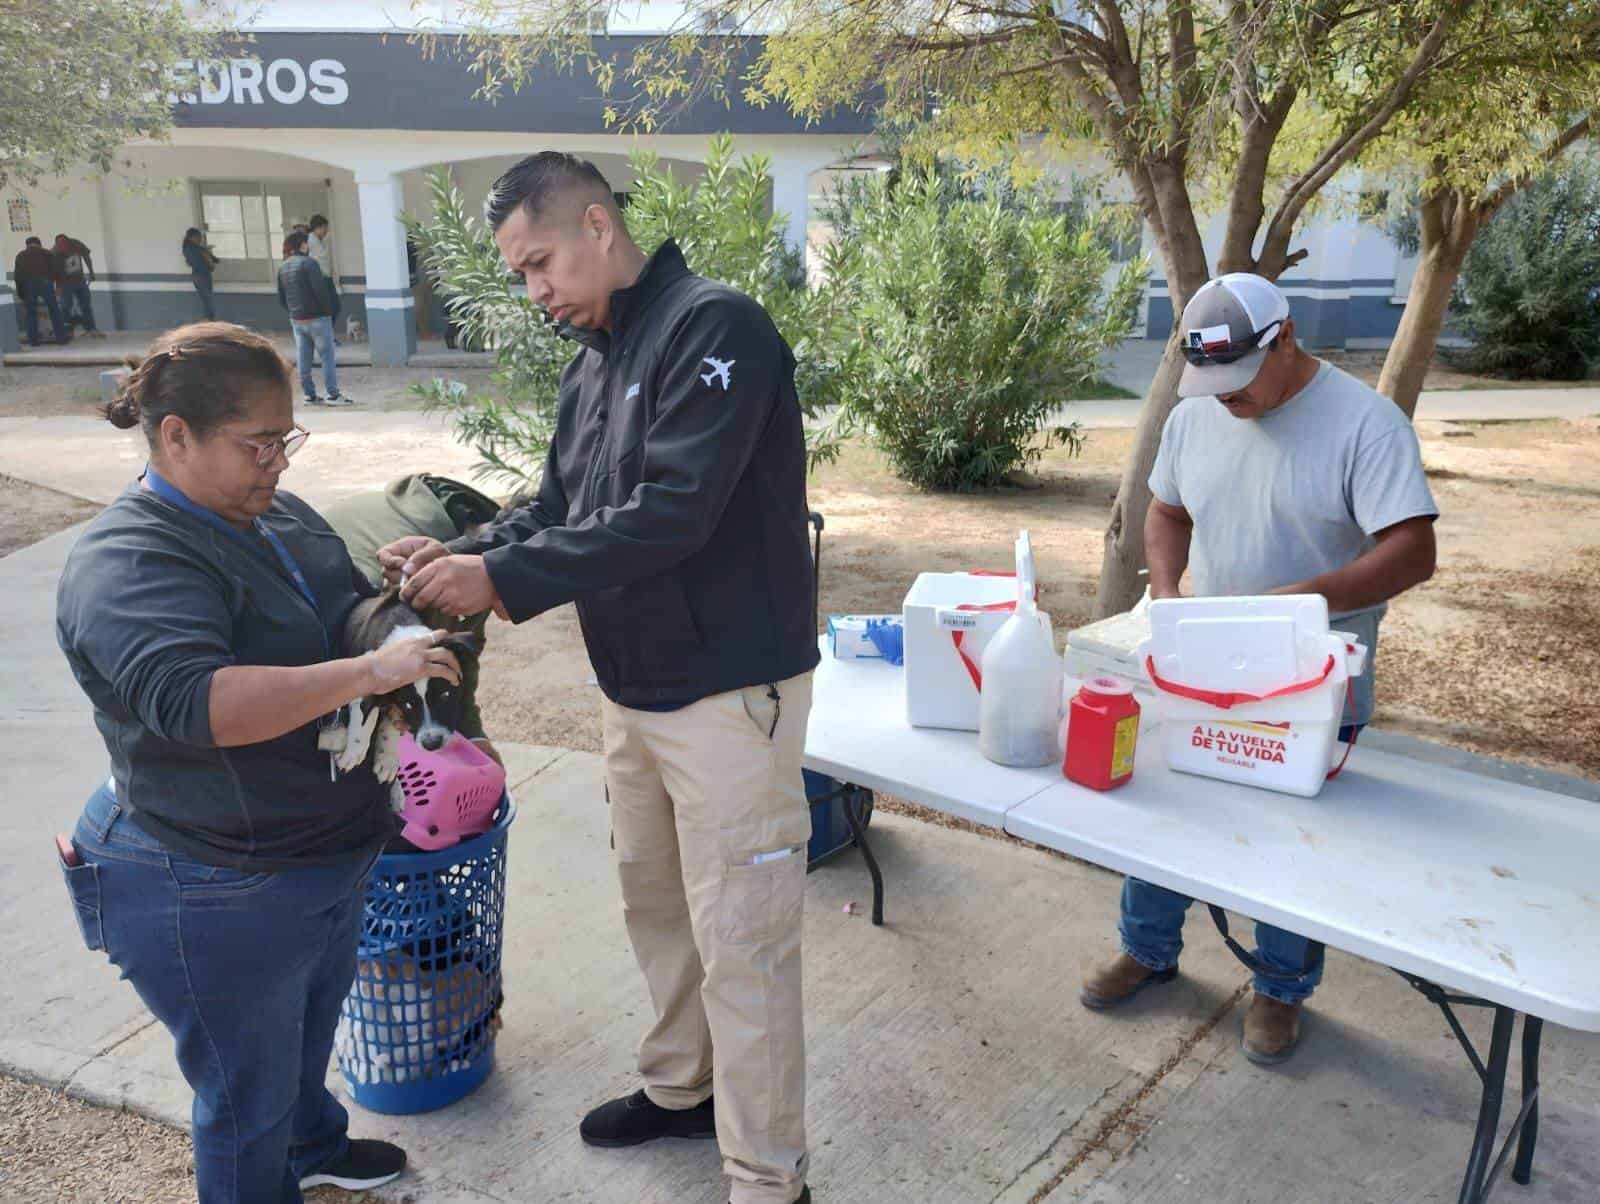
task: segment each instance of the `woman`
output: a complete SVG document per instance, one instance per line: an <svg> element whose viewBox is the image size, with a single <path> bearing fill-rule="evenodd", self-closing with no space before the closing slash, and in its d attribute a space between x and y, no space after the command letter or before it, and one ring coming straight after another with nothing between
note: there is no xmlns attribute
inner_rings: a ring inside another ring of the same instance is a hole
<svg viewBox="0 0 1600 1204"><path fill-rule="evenodd" d="M198 228L191 227L186 231L181 248L184 257L190 268L195 289L200 299L204 316L208 321L216 318L213 296L213 280L214 268L221 261L204 241L202 233Z"/></svg>
<svg viewBox="0 0 1600 1204"><path fill-rule="evenodd" d="M68 558L58 592L57 635L111 754L112 780L90 799L61 858L87 945L106 953L175 1038L179 1065L195 1093L192 1113L197 1185L202 1204L287 1204L308 1185L374 1186L398 1176L406 1157L394 1145L346 1138L347 1112L323 1086L339 1011L353 979L365 876L395 827L383 788L366 768L335 776L318 737L329 715L351 700L438 676L459 685L459 665L430 635L403 640L358 658L332 658L342 623L359 598L372 594L337 537L313 509L276 485L307 433L294 423L290 368L266 337L230 324L201 322L159 337L105 413L118 428L141 424L150 448L149 467L85 531Z"/></svg>

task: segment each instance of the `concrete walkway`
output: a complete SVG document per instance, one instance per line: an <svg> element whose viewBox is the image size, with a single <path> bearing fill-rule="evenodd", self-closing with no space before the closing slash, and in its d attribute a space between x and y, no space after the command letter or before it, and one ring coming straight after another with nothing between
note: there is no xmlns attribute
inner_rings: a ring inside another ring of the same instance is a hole
<svg viewBox="0 0 1600 1204"><path fill-rule="evenodd" d="M100 339L80 335L65 345L44 344L36 348L27 345L0 358L5 366L64 367L122 367L127 356L142 354L160 331L113 331ZM453 367L491 367L493 362L492 354L448 349L442 338L421 339L410 363L416 366ZM369 344L342 341L335 352L338 366L370 366L372 362ZM283 352L292 361L295 354L294 340L287 331L267 331Z"/></svg>
<svg viewBox="0 0 1600 1204"><path fill-rule="evenodd" d="M1477 1104L1476 1081L1440 1017L1388 970L1332 952L1300 1055L1276 1072L1252 1067L1236 1054L1247 979L1198 915L1180 981L1115 1015L1088 1014L1075 1001L1082 966L1113 951L1118 883L1112 875L1017 844L880 815L872 827L889 886L886 929L842 910L870 893L856 853L821 868L808 881L806 982L814 1197L839 1204L1308 1202L1455 1200ZM650 1008L622 928L597 757L518 745L506 750L520 810L510 849L505 1019L495 1076L474 1096L445 1112L403 1119L356 1113L356 1132L403 1142L415 1166L384 1198L441 1204L720 1204L727 1196L710 1142L606 1153L582 1147L575 1126L586 1107L633 1086L632 1055ZM52 639L55 580L76 532L66 532L0 560L0 641L7 650L0 687L7 756L0 760L0 932L1 1068L181 1125L189 1104L167 1037L105 960L82 950L50 845L105 773L106 753ZM1532 1188L1502 1187L1505 1199L1535 1204L1594 1200L1600 1170L1600 1039L1551 1028L1545 1045L1542 1145ZM411 435L361 426L383 415L326 415L330 433L357 439L354 452L304 472L295 486L313 502L386 479ZM128 472L101 457L94 497L115 494ZM34 480L78 491L35 450ZM0 471L11 472L13 429L0 434ZM1468 1029L1486 1044L1485 1018L1470 1015Z"/></svg>
<svg viewBox="0 0 1600 1204"><path fill-rule="evenodd" d="M470 480L477 454L455 437L445 416L413 410L381 411L358 408L335 410L300 406L295 418L313 434L282 478L283 487L319 505L350 493L380 487L404 473L425 471ZM102 419L85 416L54 416L38 418L0 418L0 474L106 504L115 499L143 468L149 450L140 430L118 431Z"/></svg>

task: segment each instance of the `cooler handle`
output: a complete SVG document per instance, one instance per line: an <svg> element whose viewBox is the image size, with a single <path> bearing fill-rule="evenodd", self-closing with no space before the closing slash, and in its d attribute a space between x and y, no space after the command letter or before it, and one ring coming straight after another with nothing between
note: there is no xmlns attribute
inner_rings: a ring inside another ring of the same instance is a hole
<svg viewBox="0 0 1600 1204"><path fill-rule="evenodd" d="M971 678L976 689L981 695L982 685L981 668L964 649L963 645L965 632L960 630L951 630L951 637L957 654ZM955 608L960 611L991 612L1014 611L1016 607L1016 601L1010 601L985 605L963 604Z"/></svg>
<svg viewBox="0 0 1600 1204"><path fill-rule="evenodd" d="M1332 675L1337 659L1330 654L1320 675L1264 694L1251 694L1239 692L1220 692L1191 687L1163 679L1156 670L1154 657L1146 654L1146 669L1151 681L1164 692L1226 710L1241 705L1260 702L1310 691L1324 683Z"/></svg>

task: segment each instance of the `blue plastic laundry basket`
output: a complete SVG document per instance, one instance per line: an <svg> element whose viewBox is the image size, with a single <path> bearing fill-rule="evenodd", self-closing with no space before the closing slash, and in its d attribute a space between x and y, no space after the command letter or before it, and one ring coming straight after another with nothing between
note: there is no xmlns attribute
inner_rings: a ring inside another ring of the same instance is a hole
<svg viewBox="0 0 1600 1204"><path fill-rule="evenodd" d="M492 1072L500 1008L507 837L516 809L507 793L489 832L432 853L385 853L378 858L367 887L355 982L343 1005L334 1049L353 1099L364 1108L386 1114L413 1114L445 1107L474 1091Z"/></svg>

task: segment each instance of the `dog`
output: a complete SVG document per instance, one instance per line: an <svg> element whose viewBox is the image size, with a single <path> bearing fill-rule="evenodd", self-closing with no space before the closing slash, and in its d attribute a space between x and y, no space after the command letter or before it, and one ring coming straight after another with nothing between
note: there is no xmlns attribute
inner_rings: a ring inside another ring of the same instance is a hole
<svg viewBox="0 0 1600 1204"><path fill-rule="evenodd" d="M429 971L407 957L393 954L360 961L351 997L346 1001L335 1035L335 1050L346 1069L361 1083L402 1083L415 1078L431 1078L460 1069L477 1058L502 1025L500 991L472 964L461 964L449 970Z"/></svg>
<svg viewBox="0 0 1600 1204"><path fill-rule="evenodd" d="M366 341L366 334L364 324L353 316L346 318L346 341L350 343L362 343Z"/></svg>
<svg viewBox="0 0 1600 1204"><path fill-rule="evenodd" d="M442 678L428 678L391 692L352 701L346 708L345 740L342 749L329 747L336 769L347 773L368 762L375 775L391 788L391 800L397 807L404 799L396 778L399 768L399 743L402 736L409 733L420 747L431 752L443 747L458 730L462 704L462 688ZM434 629L392 589L357 604L344 624L339 654L349 658L381 649L398 640L430 635ZM457 631L439 642L459 660L464 680L475 673L484 642L476 633Z"/></svg>

